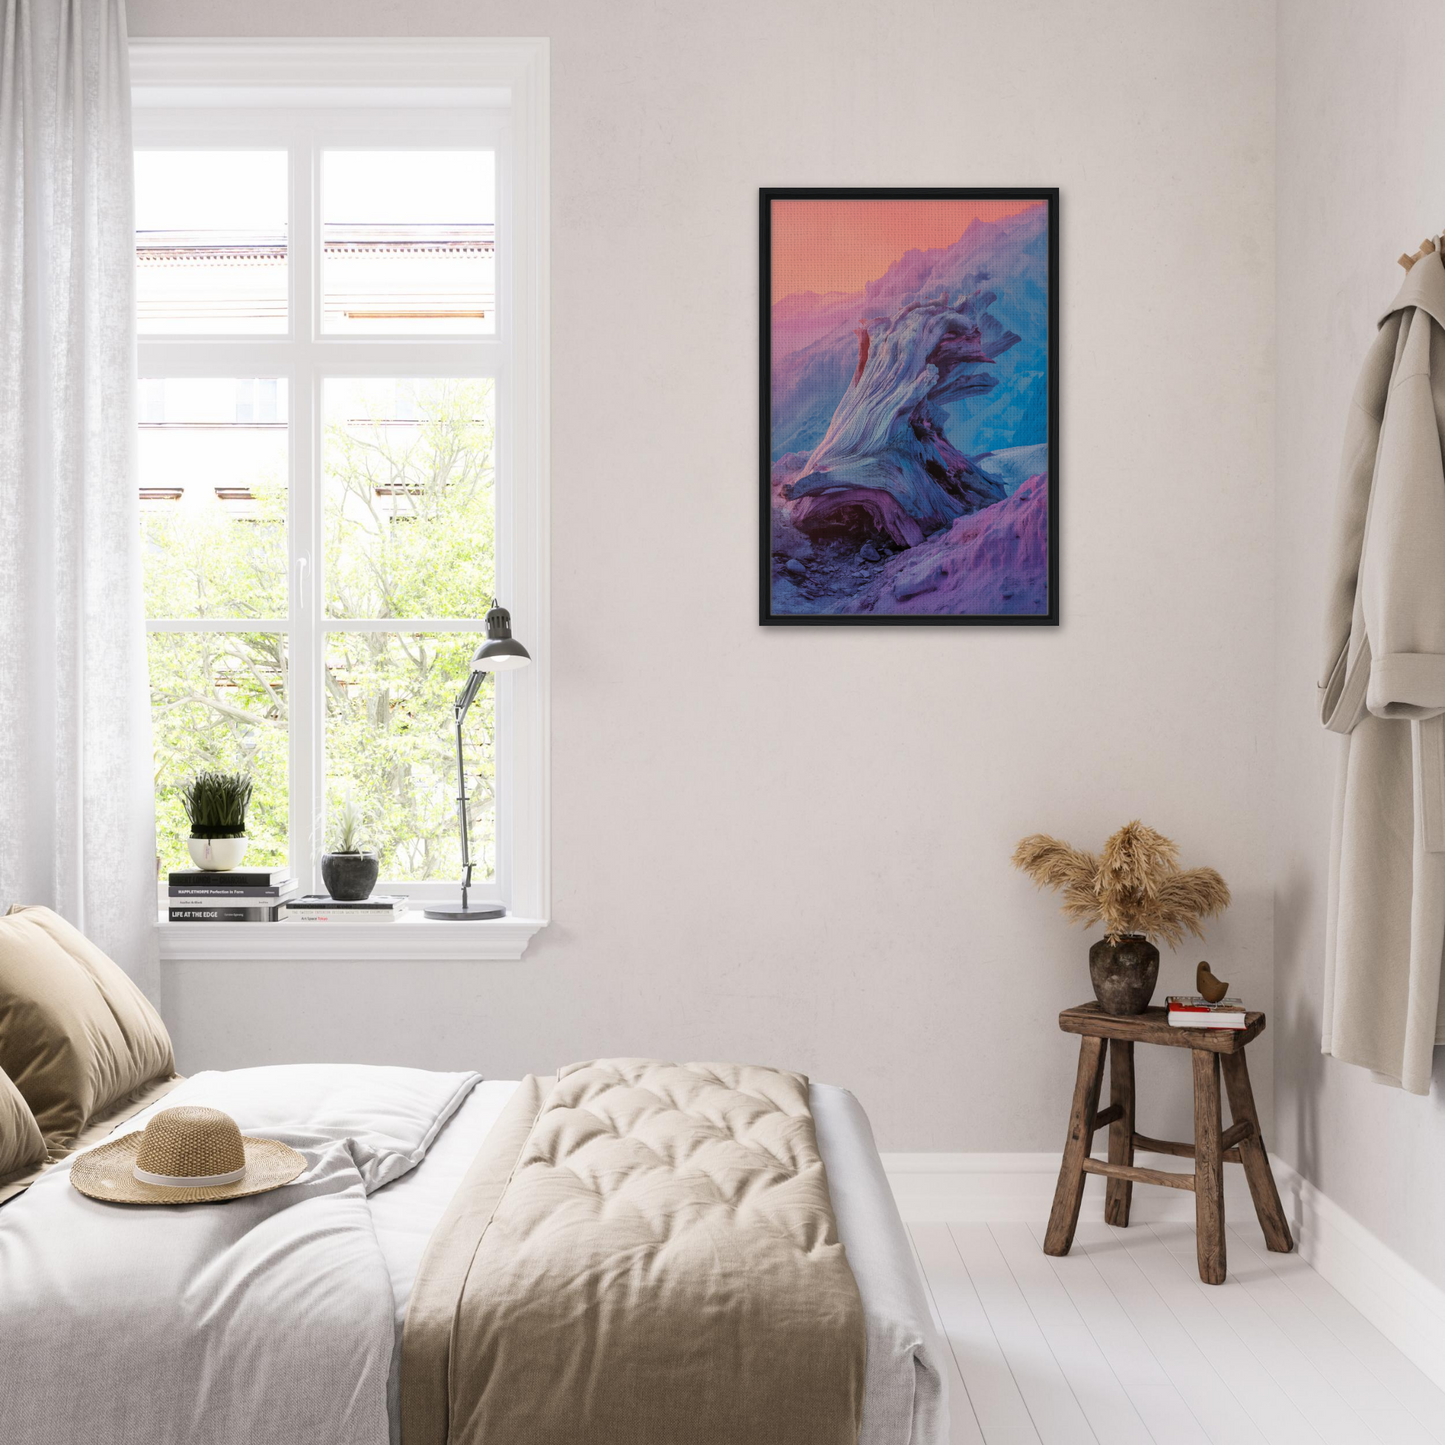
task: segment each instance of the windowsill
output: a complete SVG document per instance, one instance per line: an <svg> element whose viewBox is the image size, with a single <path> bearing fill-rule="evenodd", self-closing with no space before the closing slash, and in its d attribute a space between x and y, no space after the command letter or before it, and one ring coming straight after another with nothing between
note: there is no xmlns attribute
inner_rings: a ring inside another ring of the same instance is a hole
<svg viewBox="0 0 1445 1445"><path fill-rule="evenodd" d="M545 919L511 917L460 923L425 919L421 902L395 923L324 924L302 923L157 923L158 949L162 960L286 959L291 960L516 960L522 958L533 936L547 925Z"/></svg>

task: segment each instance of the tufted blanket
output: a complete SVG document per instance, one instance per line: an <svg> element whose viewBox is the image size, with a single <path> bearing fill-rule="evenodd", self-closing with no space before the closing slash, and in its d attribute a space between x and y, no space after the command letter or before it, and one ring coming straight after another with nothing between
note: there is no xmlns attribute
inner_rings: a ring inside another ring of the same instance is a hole
<svg viewBox="0 0 1445 1445"><path fill-rule="evenodd" d="M476 1445L525 1440L530 1445L856 1445L863 1403L866 1329L859 1294L836 1229L803 1077L762 1068L621 1059L571 1066L552 1080L527 1079L513 1098L429 1244L412 1296L402 1345L402 1445Z"/></svg>

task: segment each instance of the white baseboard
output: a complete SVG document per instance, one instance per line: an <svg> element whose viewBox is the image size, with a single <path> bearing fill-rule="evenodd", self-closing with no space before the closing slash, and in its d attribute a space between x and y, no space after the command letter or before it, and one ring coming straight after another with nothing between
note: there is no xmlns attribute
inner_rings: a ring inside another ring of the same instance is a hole
<svg viewBox="0 0 1445 1445"><path fill-rule="evenodd" d="M1445 1389L1445 1292L1357 1220L1282 1160L1273 1159L1275 1173L1301 1256L1440 1388Z"/></svg>
<svg viewBox="0 0 1445 1445"><path fill-rule="evenodd" d="M1283 1161L1271 1159L1300 1255L1436 1385L1445 1390L1445 1292ZM1048 1217L1059 1169L1060 1153L891 1153L881 1156L902 1216L908 1223L1042 1221ZM1193 1221L1194 1200L1191 1192L1143 1186L1134 1191L1131 1216L1139 1222ZM1258 1228L1241 1168L1225 1167L1226 1216L1241 1227ZM1086 1183L1082 1217L1102 1219L1104 1180L1093 1175ZM1188 1160L1140 1154L1136 1162L1147 1167L1188 1170Z"/></svg>

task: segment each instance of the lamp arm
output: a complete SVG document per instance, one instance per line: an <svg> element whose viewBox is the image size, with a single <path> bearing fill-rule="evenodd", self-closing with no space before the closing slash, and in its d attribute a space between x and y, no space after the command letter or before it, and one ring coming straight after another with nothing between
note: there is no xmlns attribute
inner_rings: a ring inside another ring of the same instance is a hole
<svg viewBox="0 0 1445 1445"><path fill-rule="evenodd" d="M459 711L463 719L481 687L485 672L471 672L463 688L454 701L454 711Z"/></svg>
<svg viewBox="0 0 1445 1445"><path fill-rule="evenodd" d="M457 806L462 865L461 900L463 911L467 908L473 870L469 846L469 824L467 794L464 769L463 740L463 726L467 713L479 690L485 673L477 671L471 673L465 686L455 699L453 704L454 714L455 744L458 782Z"/></svg>

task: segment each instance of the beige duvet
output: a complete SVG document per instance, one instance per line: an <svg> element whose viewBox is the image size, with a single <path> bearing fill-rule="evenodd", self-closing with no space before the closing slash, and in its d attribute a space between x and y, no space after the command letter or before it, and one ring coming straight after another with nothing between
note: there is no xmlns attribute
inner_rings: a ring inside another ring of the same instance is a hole
<svg viewBox="0 0 1445 1445"><path fill-rule="evenodd" d="M413 1292L403 1341L401 1403L403 1445L580 1445L855 1445L864 1401L865 1325L858 1290L838 1236L802 1076L753 1067L613 1060L573 1066L553 1080L528 1079L513 1098L434 1235Z"/></svg>

